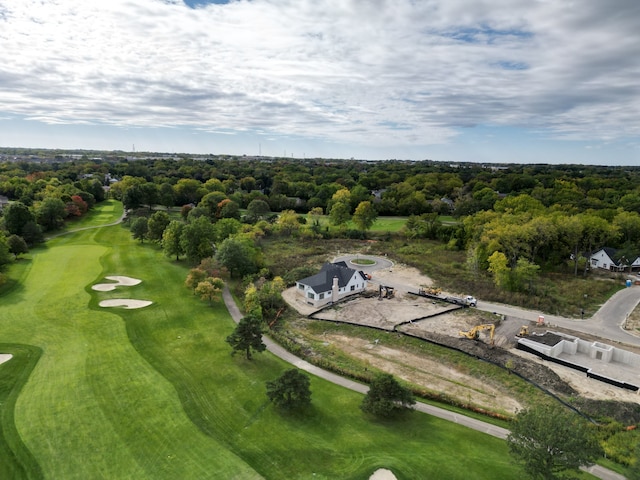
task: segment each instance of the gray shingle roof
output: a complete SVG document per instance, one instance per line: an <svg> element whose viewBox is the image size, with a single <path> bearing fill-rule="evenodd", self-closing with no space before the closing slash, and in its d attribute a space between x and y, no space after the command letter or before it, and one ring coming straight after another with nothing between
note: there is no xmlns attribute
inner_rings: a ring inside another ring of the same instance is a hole
<svg viewBox="0 0 640 480"><path fill-rule="evenodd" d="M318 274L299 280L298 283L303 284L314 290L314 292L319 293L330 291L332 288L334 277L338 277L338 284L340 288L345 287L356 272L357 271L347 267L345 262L339 262L335 263L325 263Z"/></svg>

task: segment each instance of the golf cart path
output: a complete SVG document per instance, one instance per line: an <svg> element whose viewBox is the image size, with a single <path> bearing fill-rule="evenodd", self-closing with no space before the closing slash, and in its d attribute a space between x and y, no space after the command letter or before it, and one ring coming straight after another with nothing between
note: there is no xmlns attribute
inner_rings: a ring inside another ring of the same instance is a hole
<svg viewBox="0 0 640 480"><path fill-rule="evenodd" d="M106 227L115 226L123 222L126 216L126 211L123 212L120 218L114 222L107 224L97 225L93 226L89 226L71 230L62 232L52 235L45 237L45 241L65 235L82 231L99 228Z"/></svg>
<svg viewBox="0 0 640 480"><path fill-rule="evenodd" d="M369 387L365 385L340 376L316 366L292 354L266 336L263 336L263 341L270 352L289 363L302 370L338 385L363 394L368 392ZM415 410L482 432L501 439L505 439L509 433L507 429L434 406L418 402L414 406ZM583 469L598 478L605 480L624 480L625 477L598 465L594 465L588 468ZM225 304L234 321L238 323L243 317L226 284L222 293Z"/></svg>

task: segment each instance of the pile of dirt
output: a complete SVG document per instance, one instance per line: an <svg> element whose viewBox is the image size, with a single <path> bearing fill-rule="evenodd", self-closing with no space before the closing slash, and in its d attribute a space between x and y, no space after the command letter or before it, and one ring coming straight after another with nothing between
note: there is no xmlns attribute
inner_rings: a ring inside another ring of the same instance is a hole
<svg viewBox="0 0 640 480"><path fill-rule="evenodd" d="M596 419L613 419L625 425L635 425L640 424L640 405L636 403L610 400L606 400L590 399L582 397L578 397L573 401L573 405L582 412Z"/></svg>

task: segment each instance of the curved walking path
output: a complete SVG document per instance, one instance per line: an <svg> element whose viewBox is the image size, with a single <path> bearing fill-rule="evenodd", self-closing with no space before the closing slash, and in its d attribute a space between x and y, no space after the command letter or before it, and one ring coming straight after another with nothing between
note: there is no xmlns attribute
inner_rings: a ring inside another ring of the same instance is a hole
<svg viewBox="0 0 640 480"><path fill-rule="evenodd" d="M363 394L367 393L369 387L320 368L292 354L269 338L264 336L263 341L271 353L300 369L338 385ZM507 429L453 412L417 401L414 407L415 410L491 435L498 438L505 439L509 433ZM226 283L222 293L223 299L228 310L233 319L237 324L243 316L228 288ZM624 480L625 477L598 465L594 465L584 470L603 480Z"/></svg>
<svg viewBox="0 0 640 480"><path fill-rule="evenodd" d="M114 222L108 224L104 224L84 227L71 230L65 231L52 235L45 237L45 241L65 235L82 231L99 228L106 227L115 226L123 222L126 217L126 209L122 214L119 219Z"/></svg>

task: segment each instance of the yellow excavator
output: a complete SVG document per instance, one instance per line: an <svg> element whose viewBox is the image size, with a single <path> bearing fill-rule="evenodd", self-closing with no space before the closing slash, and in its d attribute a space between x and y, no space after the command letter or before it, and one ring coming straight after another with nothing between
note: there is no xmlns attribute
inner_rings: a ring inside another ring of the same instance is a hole
<svg viewBox="0 0 640 480"><path fill-rule="evenodd" d="M474 327L470 330L466 332L462 331L458 334L472 340L478 340L479 338L480 331L489 330L490 346L494 344L495 324L482 324Z"/></svg>

